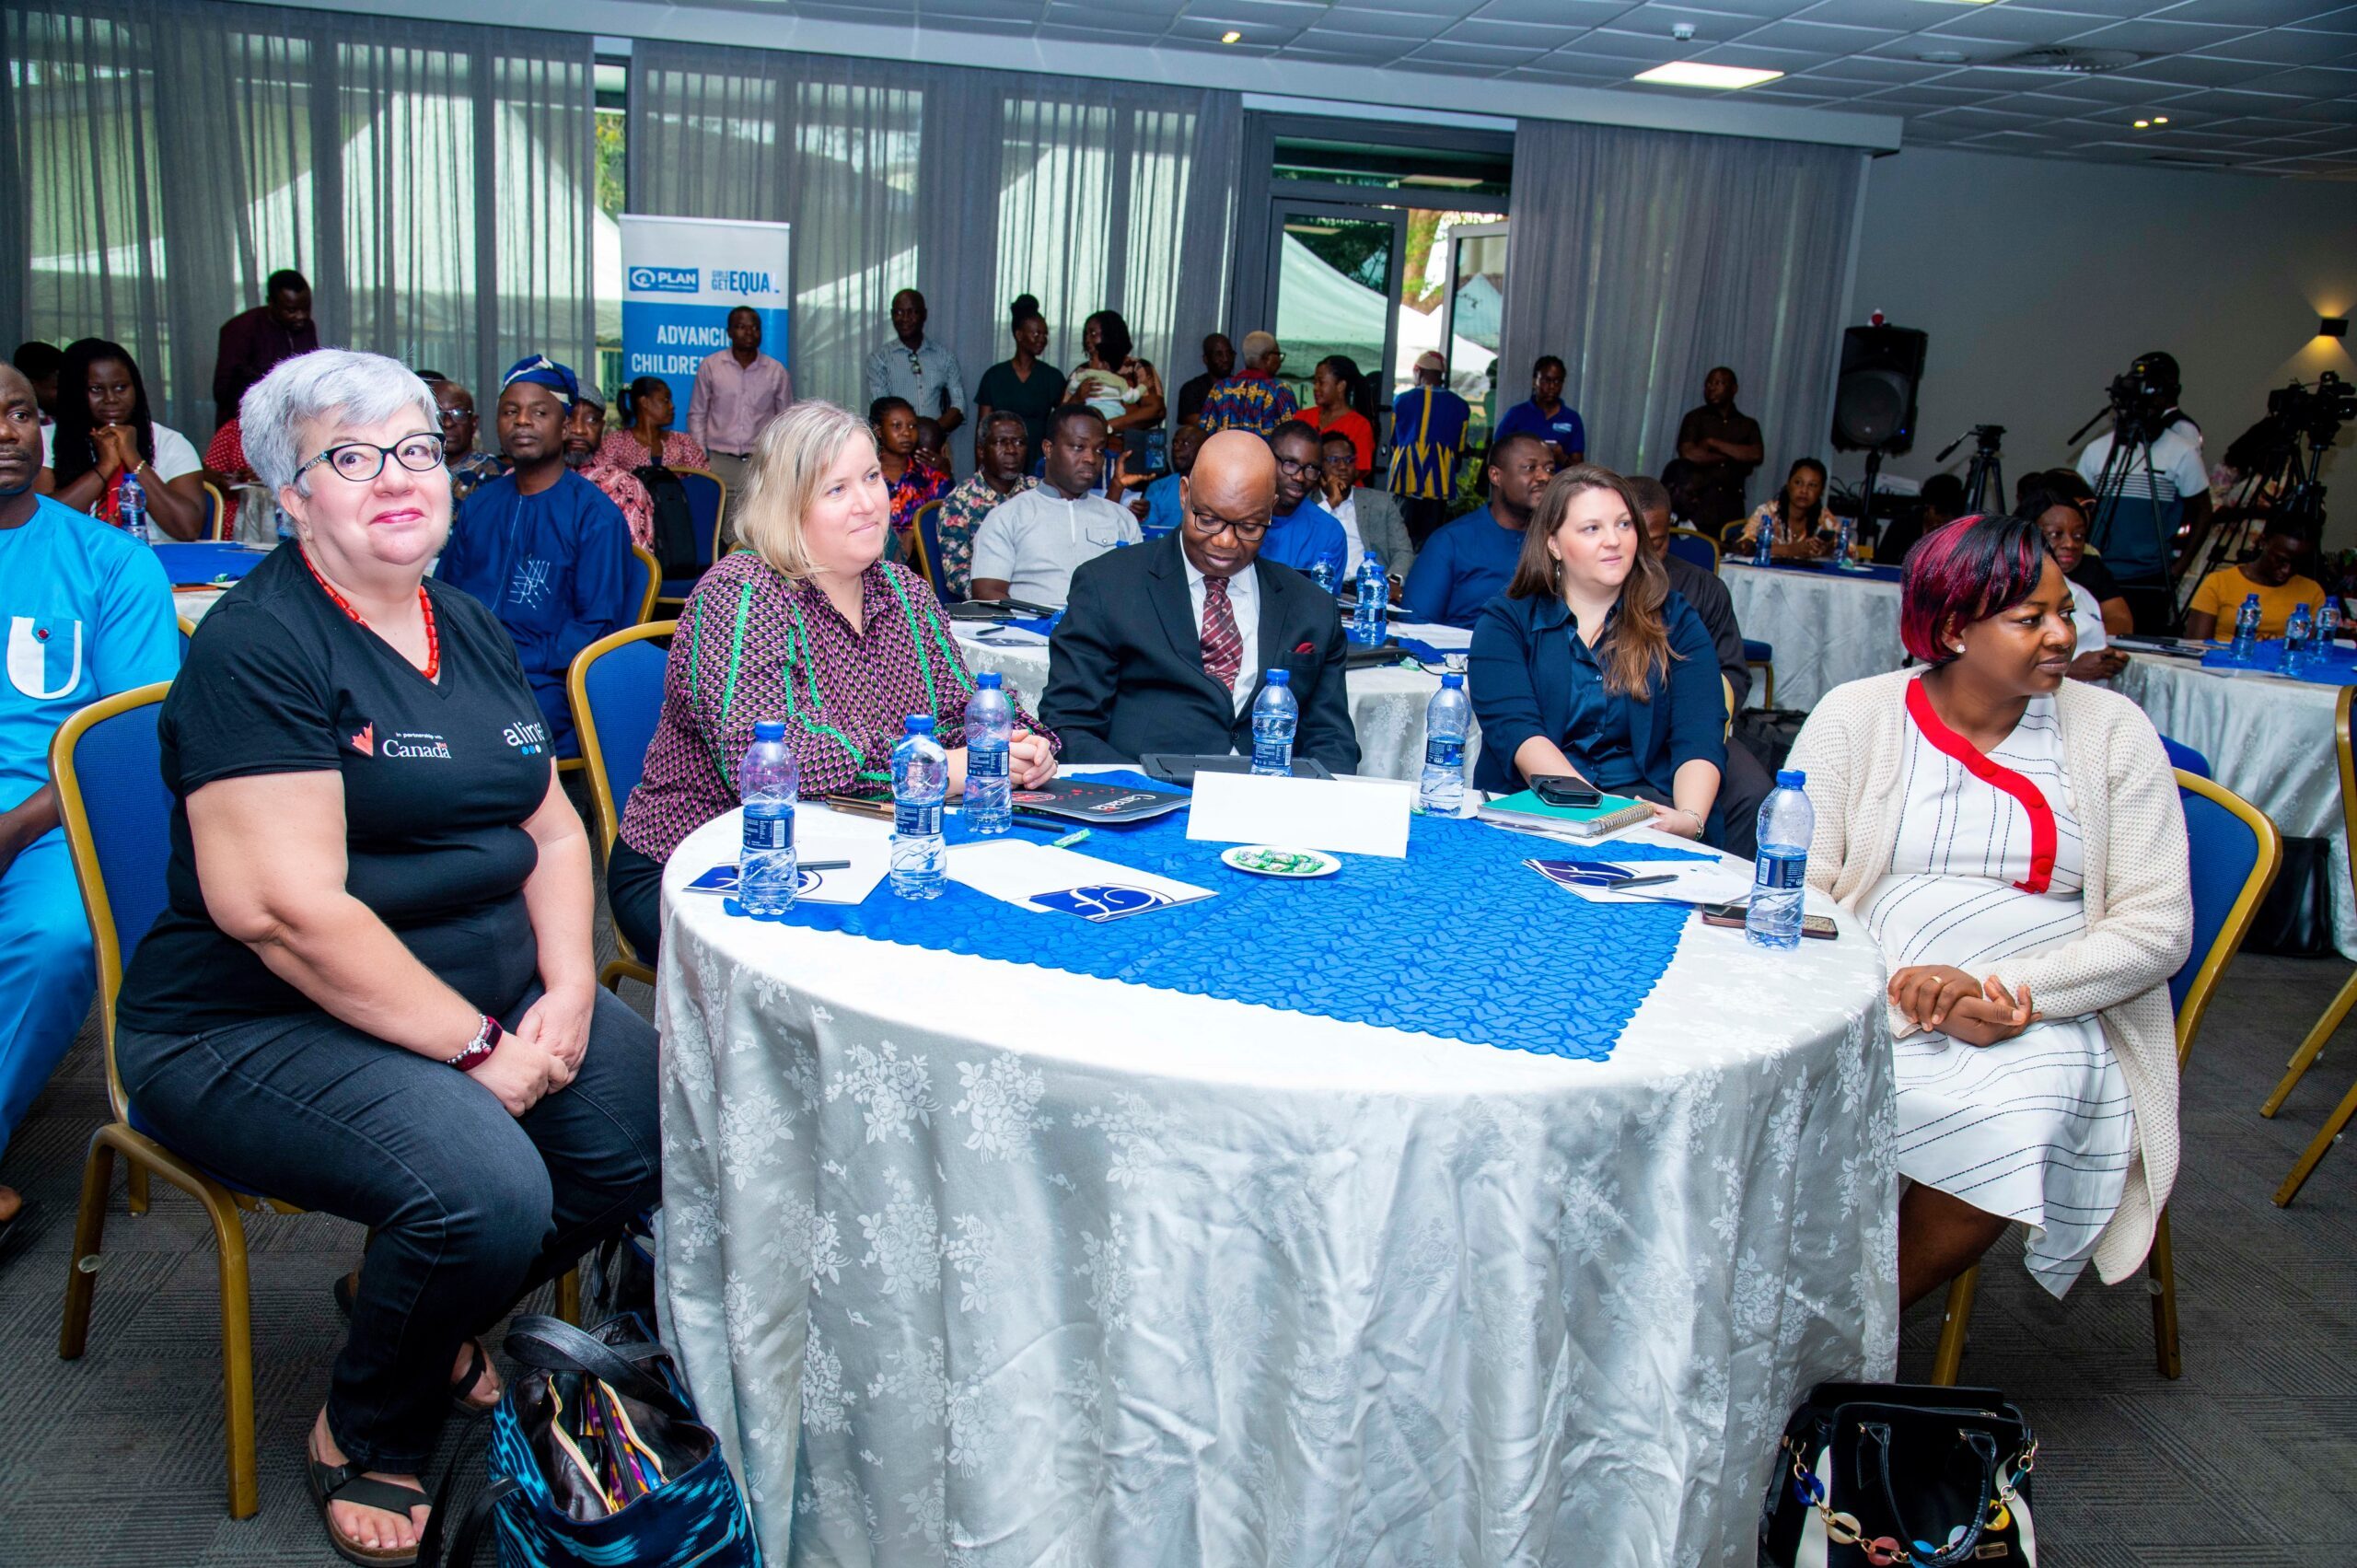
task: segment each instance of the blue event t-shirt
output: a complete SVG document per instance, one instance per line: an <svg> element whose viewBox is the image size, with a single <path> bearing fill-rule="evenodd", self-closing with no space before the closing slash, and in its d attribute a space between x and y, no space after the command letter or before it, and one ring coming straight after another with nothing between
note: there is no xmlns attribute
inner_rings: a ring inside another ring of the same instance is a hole
<svg viewBox="0 0 2357 1568"><path fill-rule="evenodd" d="M1511 578L1524 543L1524 531L1499 526L1487 505L1451 522L1434 534L1416 559L1402 587L1404 620L1470 628L1489 601L1504 591Z"/></svg>
<svg viewBox="0 0 2357 1568"><path fill-rule="evenodd" d="M14 809L49 781L48 751L55 733L75 712L104 697L175 677L180 660L177 620L168 575L152 549L128 534L44 496L36 496L33 514L22 527L0 530L0 617L6 621L6 682L0 689L0 810Z"/></svg>
<svg viewBox="0 0 2357 1568"><path fill-rule="evenodd" d="M1274 518L1259 552L1259 558L1289 565L1307 575L1321 559L1333 566L1336 589L1348 578L1347 538L1339 521L1316 501L1314 490L1287 516Z"/></svg>
<svg viewBox="0 0 2357 1568"><path fill-rule="evenodd" d="M1183 477L1174 470L1153 481L1144 492L1148 510L1141 524L1142 531L1147 539L1159 537L1178 528L1182 521L1180 490Z"/></svg>
<svg viewBox="0 0 2357 1568"><path fill-rule="evenodd" d="M1582 416L1567 403L1560 404L1552 417L1541 412L1533 400L1511 407L1501 419L1492 439L1492 449L1509 436L1527 433L1562 447L1568 454L1583 454L1587 450Z"/></svg>

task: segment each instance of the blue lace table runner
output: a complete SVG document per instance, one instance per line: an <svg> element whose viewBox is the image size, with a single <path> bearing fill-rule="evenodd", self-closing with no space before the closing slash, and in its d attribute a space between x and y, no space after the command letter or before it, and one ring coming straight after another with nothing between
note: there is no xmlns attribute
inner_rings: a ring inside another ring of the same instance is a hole
<svg viewBox="0 0 2357 1568"><path fill-rule="evenodd" d="M2339 685L2357 684L2357 652L2336 647L2321 651L2295 672L2284 669L2284 645L2282 638L2259 639L2251 658L2236 659L2228 645L2220 646L2202 656L2201 667L2212 670L2242 670L2321 684Z"/></svg>

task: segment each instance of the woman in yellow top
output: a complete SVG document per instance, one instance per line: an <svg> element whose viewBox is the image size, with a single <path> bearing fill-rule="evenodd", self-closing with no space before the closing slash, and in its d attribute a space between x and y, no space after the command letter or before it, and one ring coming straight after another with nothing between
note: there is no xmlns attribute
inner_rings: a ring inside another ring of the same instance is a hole
<svg viewBox="0 0 2357 1568"><path fill-rule="evenodd" d="M2305 602L2314 613L2324 602L2325 591L2319 583L2299 572L2309 549L2304 530L2288 518L2270 520L2253 560L2211 573L2199 586L2189 606L2183 631L2188 638L2203 639L2230 635L2245 596L2257 594L2260 609L2259 637L2281 638L2294 607Z"/></svg>

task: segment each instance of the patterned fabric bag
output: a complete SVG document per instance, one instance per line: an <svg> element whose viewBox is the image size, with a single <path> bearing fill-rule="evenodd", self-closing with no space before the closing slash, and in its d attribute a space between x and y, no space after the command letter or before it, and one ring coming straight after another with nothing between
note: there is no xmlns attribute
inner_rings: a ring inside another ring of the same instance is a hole
<svg viewBox="0 0 2357 1568"><path fill-rule="evenodd" d="M1966 1563L1997 1563L2008 1568L2035 1568L2038 1554L2028 1492L2038 1443L2019 1411L1994 1390L1928 1386L1830 1383L1819 1385L1788 1423L1761 1510L1759 1562L1781 1568L1948 1568Z"/></svg>
<svg viewBox="0 0 2357 1568"><path fill-rule="evenodd" d="M699 1423L665 1351L635 1314L624 1314L586 1333L551 1316L515 1318L505 1342L509 1355L531 1370L511 1381L493 1414L489 1483L454 1534L448 1562L457 1568L472 1563L483 1531L493 1530L499 1568L760 1568L761 1557L743 1504L714 1434Z"/></svg>

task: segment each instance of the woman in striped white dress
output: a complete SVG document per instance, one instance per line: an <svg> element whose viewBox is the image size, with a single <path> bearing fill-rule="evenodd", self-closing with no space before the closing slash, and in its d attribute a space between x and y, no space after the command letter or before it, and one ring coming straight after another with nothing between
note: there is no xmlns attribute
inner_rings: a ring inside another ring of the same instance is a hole
<svg viewBox="0 0 2357 1568"><path fill-rule="evenodd" d="M1898 1268L1902 1306L1931 1293L1973 1263L2015 1221L2028 1226L2027 1266L2059 1296L2091 1260L2113 1283L2140 1267L2177 1170L2177 1072L2167 983L2190 947L2191 909L2183 816L2159 738L2139 709L2111 691L2065 678L2076 647L2070 586L2030 520L1976 517L1937 529L1910 553L1902 598L1901 637L1922 668L1848 683L1820 702L1792 753L1817 814L1809 879L1861 916L1889 965L1901 1201Z"/></svg>

